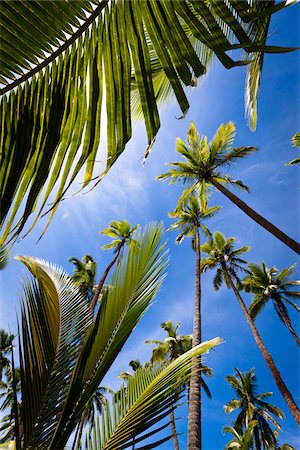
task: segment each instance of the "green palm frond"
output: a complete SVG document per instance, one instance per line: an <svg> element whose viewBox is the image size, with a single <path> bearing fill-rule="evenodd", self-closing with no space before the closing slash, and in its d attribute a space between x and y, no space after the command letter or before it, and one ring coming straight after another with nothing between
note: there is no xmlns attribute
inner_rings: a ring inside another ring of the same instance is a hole
<svg viewBox="0 0 300 450"><path fill-rule="evenodd" d="M130 248L111 277L109 283L112 288L103 295L95 320L89 329L75 368L72 381L59 426L56 430L52 442L54 447L63 447L80 417L85 405L105 375L139 320L149 307L157 292L162 282L167 262L165 243L162 243L163 231L162 225L152 224L145 228L144 232L137 237L138 247Z"/></svg>
<svg viewBox="0 0 300 450"><path fill-rule="evenodd" d="M300 147L300 132L298 132L294 134L292 138L292 143L293 147ZM288 162L290 163L284 164L287 166L298 164L300 163L300 157L298 157Z"/></svg>
<svg viewBox="0 0 300 450"><path fill-rule="evenodd" d="M93 186L99 182L121 154L132 135L132 113L131 98L134 91L140 103L148 141L147 156L160 126L157 102L171 89L184 116L189 107L185 87L196 85L195 80L203 75L213 53L226 68L248 64L256 53L279 52L284 49L266 46L256 19L262 16L258 8L247 0L247 14L242 13L240 8L233 11L224 0L218 4L212 2L168 1L82 0L76 3L65 0L58 3L47 1L37 3L3 0L1 4L1 65L0 81L2 85L0 111L1 132L0 141L2 150L0 172L1 209L0 224L3 230L0 242L15 241L20 234L31 230L40 216L50 210L48 226L60 202L79 175L84 171L81 190L93 182ZM101 128L105 114L107 125L107 148L101 167L95 168L100 141L102 137ZM252 58L233 60L226 52L243 48ZM272 5L263 11L265 34L268 27L268 18L276 11ZM166 83L157 88L156 78L160 72L171 88L166 87ZM102 111L102 104L105 97L106 112ZM257 95L256 89L251 98Z"/></svg>
<svg viewBox="0 0 300 450"><path fill-rule="evenodd" d="M0 244L0 270L2 270L7 266L9 259L9 255L8 251L5 246Z"/></svg>
<svg viewBox="0 0 300 450"><path fill-rule="evenodd" d="M163 230L162 225L149 225L138 238L139 246L129 250L110 280L111 289L105 291L95 318L93 320L89 307L72 281L61 269L30 257L18 257L32 272L34 279L23 284L22 316L20 346L21 350L22 400L24 415L24 427L25 445L29 448L63 448L79 420L83 411L138 321L148 308L161 284L167 262L165 248L162 242Z"/></svg>
<svg viewBox="0 0 300 450"><path fill-rule="evenodd" d="M20 356L22 375L22 403L24 422L24 428L25 446L31 445L36 449L40 444L40 433L43 429L43 444L50 443L52 433L59 421L59 417L62 412L75 363L80 349L80 343L92 319L85 301L69 277L60 269L43 261L28 257L18 256L19 260L26 265L34 277L31 281L24 281L21 307L22 313L20 348ZM52 419L49 423L49 410L52 411Z"/></svg>
<svg viewBox="0 0 300 450"><path fill-rule="evenodd" d="M298 132L294 134L292 138L292 143L294 147L300 147L300 132Z"/></svg>
<svg viewBox="0 0 300 450"><path fill-rule="evenodd" d="M95 432L88 435L88 444L96 441L96 448L106 450L128 447L133 439L135 443L142 443L145 439L149 439L156 433L163 430L168 423L164 425L161 421L166 418L174 407L174 401L178 400L178 393L188 381L191 371L193 357L205 353L216 345L221 343L219 337L205 342L185 353L166 366L152 368L148 367L138 370L116 394L117 401L106 409L103 419L96 422ZM148 444L153 448L161 444L162 440ZM149 433L143 434L147 429L152 429ZM168 436L163 438L164 442L172 436ZM154 425L154 429L150 428Z"/></svg>
<svg viewBox="0 0 300 450"><path fill-rule="evenodd" d="M260 445L262 449L274 448L276 443L276 436L281 427L276 418L283 419L284 415L280 409L264 401L273 393L267 392L257 395L257 390L256 377L253 369L244 373L236 369L236 374L232 376L227 376L226 379L229 382L235 393L237 398L232 400L225 405L224 410L227 414L239 409L239 414L234 423L234 428L239 432L247 429L247 423L256 422L254 429L255 441L256 445ZM269 423L274 426L274 430L270 427Z"/></svg>

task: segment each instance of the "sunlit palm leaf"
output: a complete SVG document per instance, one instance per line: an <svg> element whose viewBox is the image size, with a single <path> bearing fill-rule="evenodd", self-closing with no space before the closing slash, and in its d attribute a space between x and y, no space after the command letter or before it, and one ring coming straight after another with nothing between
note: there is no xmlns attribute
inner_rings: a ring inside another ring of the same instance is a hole
<svg viewBox="0 0 300 450"><path fill-rule="evenodd" d="M245 48L245 52L266 51L281 51L277 48L264 47L259 34L245 31L247 21L257 19L260 13L247 2L247 15L238 8L233 13L227 0L220 2L159 1L109 1L95 2L84 0L77 2L61 1L59 5L52 1L34 2L10 1L6 0L1 3L1 37L2 41L1 82L4 86L0 110L1 133L0 140L2 150L0 173L1 210L0 225L3 229L1 241L15 240L23 231L30 215L32 219L30 230L40 215L46 210L49 200L53 202L48 224L60 201L85 165L82 187L88 186L95 174L95 162L100 140L101 110L103 95L105 88L107 128L107 153L104 157L104 164L96 173L98 182L119 156L132 134L130 97L133 90L138 92L145 124L149 149L153 143L160 125L155 84L155 74L163 69L184 115L189 106L184 87L195 85L195 79L203 74L212 51L227 68L245 64L245 61L235 61L226 54L227 50ZM195 49L199 43L203 46L197 56ZM274 10L264 10L265 17Z"/></svg>
<svg viewBox="0 0 300 450"><path fill-rule="evenodd" d="M25 446L30 444L32 448L39 448L42 442L46 446L53 429L57 426L79 350L81 339L91 321L88 305L68 276L60 269L43 261L28 257L17 257L32 273L34 280L23 282L22 309L22 337L20 341L20 356L22 372L22 400L24 423Z"/></svg>
<svg viewBox="0 0 300 450"><path fill-rule="evenodd" d="M166 254L162 240L163 230L162 226L150 225L137 239L138 245L130 248L126 257L124 257L109 282L110 288L102 298L96 318L89 330L75 369L64 410L52 441L52 447L61 448L65 445L81 414L86 404L112 364L128 337L139 320L149 307L162 282L167 262Z"/></svg>
<svg viewBox="0 0 300 450"><path fill-rule="evenodd" d="M95 434L88 434L88 443L93 442L93 436L97 437L96 449L111 450L118 448L126 448L131 445L134 436L135 443L141 443L152 436L165 427L161 421L169 414L174 405L174 396L186 383L190 375L193 356L205 353L216 345L221 343L220 337L205 342L185 353L165 367L161 366L154 369L150 367L139 369L116 394L114 404L106 409L102 422L95 423ZM152 446L144 448L154 448L162 442L148 442L147 445ZM150 433L140 435L149 429ZM163 439L168 439L172 436L168 436Z"/></svg>

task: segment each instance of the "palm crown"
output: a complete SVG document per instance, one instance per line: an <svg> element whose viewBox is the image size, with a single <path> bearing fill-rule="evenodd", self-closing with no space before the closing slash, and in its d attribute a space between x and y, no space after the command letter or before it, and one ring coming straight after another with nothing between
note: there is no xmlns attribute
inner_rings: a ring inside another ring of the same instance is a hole
<svg viewBox="0 0 300 450"><path fill-rule="evenodd" d="M81 261L75 257L71 257L69 260L74 266L74 272L71 278L79 288L82 293L85 297L92 295L96 277L97 264L94 260L92 256L88 254L83 256Z"/></svg>
<svg viewBox="0 0 300 450"><path fill-rule="evenodd" d="M139 225L137 225L131 228L129 222L125 220L120 221L112 221L109 225L109 227L100 231L100 233L113 238L112 242L108 244L102 246L102 249L109 249L113 248L116 252L126 243L134 243L133 234L138 229Z"/></svg>
<svg viewBox="0 0 300 450"><path fill-rule="evenodd" d="M242 266L246 264L246 261L240 258L240 255L248 251L251 247L245 246L238 249L234 249L235 238L231 237L226 239L224 235L218 231L213 234L213 238L201 246L201 250L208 255L207 257L202 259L201 264L201 270L204 272L209 269L213 269L217 267L217 271L213 280L213 285L217 291L225 280L226 287L229 287L229 281L226 274L227 273L223 270L225 266L229 275L239 283L240 279L237 273L239 271L248 271Z"/></svg>
<svg viewBox="0 0 300 450"><path fill-rule="evenodd" d="M256 377L253 368L248 372L243 373L236 369L236 373L232 376L227 376L226 379L230 384L234 391L237 398L233 399L224 406L224 410L227 414L239 409L239 413L234 423L234 427L238 432L242 432L244 428L248 426L251 421L258 421L254 427L255 449L265 449L274 448L276 444L276 434L271 428L268 422L274 425L276 431L281 428L276 418L283 419L283 414L280 409L268 403L266 399L272 395L272 392L267 392L260 394L257 393Z"/></svg>
<svg viewBox="0 0 300 450"><path fill-rule="evenodd" d="M286 234L254 210L232 192L225 187L228 184L243 190L249 191L248 187L244 185L242 181L234 179L224 172L222 168L226 167L255 151L256 147L244 147L232 148L236 131L234 124L231 122L221 125L209 143L206 136L201 136L196 129L194 122L190 124L185 143L178 137L177 142L176 151L183 157L183 161L174 162L169 164L172 168L167 172L156 177L156 179L161 180L169 179L171 184L179 181L190 184L183 192L178 204L180 206L191 193L195 192L199 195L202 202L206 202L212 186L222 193L232 202L247 215L258 224L297 253L300 254L300 244Z"/></svg>
<svg viewBox="0 0 300 450"><path fill-rule="evenodd" d="M177 333L180 326L180 322L176 326L170 321L161 323L161 327L167 332L168 336L164 341L154 340L147 340L146 343L150 343L157 344L157 347L153 348L151 360L152 363L159 363L163 362L167 359L173 360L187 351L192 347L192 334L184 335L180 335Z"/></svg>
<svg viewBox="0 0 300 450"><path fill-rule="evenodd" d="M202 135L197 131L194 123L192 122L187 133L186 142L179 138L177 140L176 150L183 158L184 160L167 164L172 167L169 171L156 177L156 179L161 180L170 179L170 184L180 181L193 184L183 192L181 199L182 202L188 194L197 188L204 199L211 186L212 178L223 184L229 184L248 191L248 188L239 180L235 180L225 173L221 171L222 167L227 166L255 151L256 147L244 147L232 148L236 132L236 128L232 122L225 124L221 124L211 141L209 143L206 136Z"/></svg>
<svg viewBox="0 0 300 450"><path fill-rule="evenodd" d="M275 267L268 268L263 261L261 266L254 264L248 264L250 272L243 281L242 285L245 291L253 293L253 301L249 308L251 316L255 319L257 315L261 312L265 305L271 300L279 317L282 321L290 330L299 346L300 342L291 324L291 323L286 305L296 309L299 313L300 309L299 306L293 301L294 299L299 300L300 296L300 292L293 290L294 286L300 285L300 281L292 280L289 279L293 272L295 267L295 264L285 268L279 272L279 270Z"/></svg>
<svg viewBox="0 0 300 450"><path fill-rule="evenodd" d="M180 230L180 233L176 239L176 243L181 243L184 238L194 236L195 228L199 228L201 226L204 232L207 233L209 232L202 222L207 219L212 218L218 212L220 208L219 206L207 207L206 202L201 202L200 199L193 195L190 195L186 200L184 205L180 205L173 213L168 213L169 217L173 218L178 220L171 225L168 231L175 230Z"/></svg>

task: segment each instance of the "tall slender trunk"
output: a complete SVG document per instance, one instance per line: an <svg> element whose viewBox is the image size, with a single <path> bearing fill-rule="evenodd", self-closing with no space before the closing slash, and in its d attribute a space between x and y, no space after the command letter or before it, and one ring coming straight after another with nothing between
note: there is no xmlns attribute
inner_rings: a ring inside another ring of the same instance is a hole
<svg viewBox="0 0 300 450"><path fill-rule="evenodd" d="M116 254L114 258L111 262L107 267L104 273L97 286L94 294L90 304L90 309L93 314L94 310L104 284L107 276L110 270L117 260L120 254L121 250L124 245L124 243L122 243L118 249Z"/></svg>
<svg viewBox="0 0 300 450"><path fill-rule="evenodd" d="M300 254L300 244L288 236L283 232L251 208L244 202L221 184L216 181L213 177L209 176L207 180L237 206L246 214L250 217L257 223L274 236L288 246L294 251L298 254Z"/></svg>
<svg viewBox="0 0 300 450"><path fill-rule="evenodd" d="M13 395L13 406L14 426L14 432L16 444L16 448L19 449L21 448L20 432L19 425L18 404L17 399L16 381L15 374L14 353L13 349L13 345L11 345L11 355L12 375Z"/></svg>
<svg viewBox="0 0 300 450"><path fill-rule="evenodd" d="M174 445L174 450L180 450L179 445L177 433L175 423L174 411L172 410L171 409L170 416L170 420L172 432L173 443Z"/></svg>
<svg viewBox="0 0 300 450"><path fill-rule="evenodd" d="M276 384L282 395L287 405L295 419L299 427L300 425L300 411L279 372L270 354L267 350L253 321L245 304L244 303L242 298L233 282L231 277L228 272L225 264L222 264L222 267L225 273L230 285L234 292L245 316L247 322L252 332L254 338L269 368Z"/></svg>
<svg viewBox="0 0 300 450"><path fill-rule="evenodd" d="M188 416L188 450L201 450L202 446L201 419L201 376L200 372L201 364L201 357L194 358L192 369L192 374L190 378L189 391ZM196 257L195 278L195 294L194 307L193 330L193 337L192 346L194 347L201 343L201 290L200 267L201 258L200 249L200 240L199 229L197 228L194 233Z"/></svg>

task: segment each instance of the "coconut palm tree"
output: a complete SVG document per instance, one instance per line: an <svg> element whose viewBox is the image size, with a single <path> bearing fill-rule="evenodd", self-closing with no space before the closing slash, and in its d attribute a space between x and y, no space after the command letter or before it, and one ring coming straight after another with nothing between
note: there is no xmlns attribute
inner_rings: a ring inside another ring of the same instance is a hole
<svg viewBox="0 0 300 450"><path fill-rule="evenodd" d="M247 272L244 266L247 262L239 257L250 249L247 247L243 247L238 249L234 249L234 244L235 238L230 238L226 239L224 235L219 232L215 232L212 239L205 243L200 249L208 255L201 263L201 270L204 272L210 269L217 269L213 281L214 288L218 291L224 281L228 288L232 289L244 314L246 320L250 328L256 343L264 358L270 370L275 382L298 425L300 426L300 411L279 372L270 354L266 348L246 306L241 296L235 283L240 283L238 271Z"/></svg>
<svg viewBox="0 0 300 450"><path fill-rule="evenodd" d="M22 289L20 345L22 411L24 428L23 441L23 449L32 448L37 449L64 448L71 435L76 428L84 410L139 320L144 314L155 297L164 277L167 261L162 225L151 224L136 236L137 245L128 249L109 280L111 289L105 291L95 317L74 283L62 269L31 257L17 257L26 266L34 277L25 280ZM152 423L158 423L164 414L169 414L169 406L179 388L188 381L192 359L219 343L219 338L207 342L190 351L178 360L155 374L147 391L143 380L135 384L140 396L131 397L133 402L129 411L125 408L109 424L111 433L106 433L97 449L114 449L119 448L132 441L133 436L144 432ZM132 419L137 413L139 420ZM141 435L140 440L147 439Z"/></svg>
<svg viewBox="0 0 300 450"><path fill-rule="evenodd" d="M163 340L165 341L153 340L148 340L145 342L158 345L152 349L151 364L163 363L167 360L171 361L177 358L193 347L193 335L190 334L186 335L181 335L177 334L180 324L179 322L176 326L170 321L161 323L161 327L168 333L168 337ZM177 433L175 423L174 411L171 409L170 418L174 447L175 450L179 450L179 446ZM200 384L207 393L210 398L211 396L209 389L207 385L200 374L200 379L197 390L200 390ZM191 385L193 375L191 375L189 386L189 404L194 400L192 396ZM201 371L207 375L211 375L212 371L207 367L201 365ZM193 370L195 370L194 365L193 366ZM200 431L201 429L201 423L200 425ZM199 433L201 437L201 432L199 432Z"/></svg>
<svg viewBox="0 0 300 450"><path fill-rule="evenodd" d="M245 213L257 223L284 243L297 253L300 254L300 244L288 236L260 215L224 186L229 185L245 191L249 191L248 187L243 184L241 180L236 180L232 178L226 173L221 170L256 151L256 147L244 147L232 148L236 132L236 128L232 122L225 124L221 124L211 141L209 143L206 136L201 135L196 129L195 125L192 121L187 134L186 143L179 138L177 140L176 151L183 157L183 161L169 163L171 169L165 173L155 177L159 180L169 180L170 184L181 181L190 184L184 191L180 201L182 201L192 192L197 188L201 196L205 196L212 186L222 193Z"/></svg>
<svg viewBox="0 0 300 450"><path fill-rule="evenodd" d="M22 231L29 217L33 217L33 225L46 208L51 192L55 196L49 221L77 175L85 168L82 187L99 182L123 151L132 134L132 122L135 105L141 110L148 138L148 154L160 127L158 103L174 93L183 114L187 112L189 104L184 87L197 85L197 79L206 73L213 56L217 57L226 68L248 65L246 110L253 128L256 124L256 104L264 53L292 50L266 45L271 16L277 11L287 6L285 1L275 6L275 0L263 3L258 0L247 0L244 6L235 1L229 6L227 2L153 1L148 2L103 0L84 0L80 2L49 2L32 3L30 9L25 2L4 0L1 3L1 92L1 147L4 152L1 162L0 181L1 203L0 227L5 227L0 241L15 240ZM103 168L95 170L102 126L102 99L106 100L107 130L107 151ZM234 54L243 49L243 57L233 61L227 51L235 50Z"/></svg>
<svg viewBox="0 0 300 450"><path fill-rule="evenodd" d="M232 376L227 376L226 379L230 384L234 391L236 398L228 402L224 407L224 412L229 413L238 410L239 413L234 423L234 428L241 433L246 430L251 421L257 422L253 429L253 447L257 450L266 450L275 447L277 442L277 434L281 427L279 423L276 419L278 418L283 419L283 412L278 408L268 403L266 399L272 395L272 392L267 392L260 394L257 393L256 377L254 371L254 367L248 372L243 373L236 369L236 373ZM273 430L269 423L270 423L276 428Z"/></svg>
<svg viewBox="0 0 300 450"><path fill-rule="evenodd" d="M134 244L136 242L133 238L134 233L138 229L138 225L131 228L129 223L125 220L120 221L112 221L109 225L109 227L100 231L100 233L110 237L113 239L111 243L102 246L101 248L105 250L114 249L115 256L109 264L105 270L98 284L95 289L90 305L91 311L93 312L99 297L108 274L110 270L113 266L118 260L122 254L125 244L130 245Z"/></svg>
<svg viewBox="0 0 300 450"><path fill-rule="evenodd" d="M80 292L82 293L83 297L90 301L93 295L94 286L95 284L97 265L92 256L88 254L83 256L81 261L75 257L69 258L69 262L71 262L74 266L73 272L72 279L79 288Z"/></svg>
<svg viewBox="0 0 300 450"><path fill-rule="evenodd" d="M168 230L179 230L180 232L176 240L178 244L186 237L192 237L193 241L193 247L196 253L195 270L195 294L193 324L193 336L192 347L197 345L202 341L201 325L202 321L201 310L201 275L200 270L201 258L200 245L201 247L200 236L200 228L207 232L207 228L203 225L203 221L213 217L220 209L218 206L208 207L206 202L207 198L203 196L199 198L191 194L185 199L185 204L180 204L174 212L169 214L170 217L177 219ZM201 366L201 360L195 360L194 372L191 377L189 388L188 423L188 450L202 449L201 416L201 389L200 391L201 376L199 369Z"/></svg>
<svg viewBox="0 0 300 450"><path fill-rule="evenodd" d="M226 433L230 433L234 436L233 437L230 442L226 443L225 450L247 450L251 449L252 437L254 429L257 424L258 423L254 420L255 421L250 421L245 428L245 432L238 432L234 427L230 426L228 426L224 427L224 434Z"/></svg>
<svg viewBox="0 0 300 450"><path fill-rule="evenodd" d="M15 336L6 332L5 330L1 329L0 330L0 380L2 380L3 370L5 369L9 369L10 367L10 361L7 357L7 356L11 351L11 350Z"/></svg>
<svg viewBox="0 0 300 450"><path fill-rule="evenodd" d="M177 333L180 323L178 323L175 327L171 321L166 321L168 322L161 323L161 327L167 332L168 336L164 341L154 340L148 340L144 343L149 343L156 344L152 351L151 362L152 364L163 363L167 360L171 361L175 359L179 356L183 354L187 351L192 348L192 335L178 335ZM177 432L175 422L174 412L172 409L170 413L170 418L172 433L174 449L179 450L179 445Z"/></svg>
<svg viewBox="0 0 300 450"><path fill-rule="evenodd" d="M93 394L92 398L90 400L87 404L83 412L80 420L78 424L77 430L74 437L74 441L72 449L80 449L81 444L81 440L84 426L89 424L91 428L91 432L94 427L95 420L96 414L102 414L104 407L107 403L108 400L104 394L109 392L110 393L114 392L110 389L102 387L99 387Z"/></svg>
<svg viewBox="0 0 300 450"><path fill-rule="evenodd" d="M254 264L247 264L250 272L242 282L242 286L245 291L253 293L253 300L249 308L249 311L252 318L255 319L269 301L271 300L280 319L289 330L299 346L300 346L300 340L293 327L288 313L287 306L291 306L299 312L300 310L299 306L292 301L300 298L300 292L292 290L294 286L300 285L300 281L288 280L295 268L295 264L285 268L279 272L277 268L275 267L268 268L263 261L261 266Z"/></svg>
<svg viewBox="0 0 300 450"><path fill-rule="evenodd" d="M15 404L15 395L20 394L21 390L21 374L18 368L14 369L14 374L10 367L6 372L6 381L1 380L0 385L0 398L3 400L0 409L1 413L8 409L9 409L9 413L2 417L0 431L6 433L0 438L0 443L4 443L12 439L15 435L15 416L14 412ZM21 404L18 400L17 405L18 413L19 431L21 431L22 423L22 411Z"/></svg>

